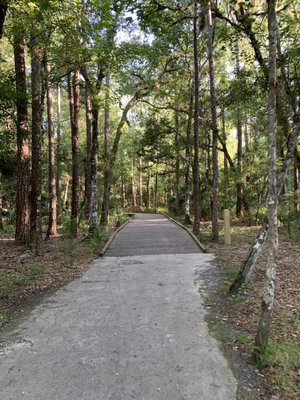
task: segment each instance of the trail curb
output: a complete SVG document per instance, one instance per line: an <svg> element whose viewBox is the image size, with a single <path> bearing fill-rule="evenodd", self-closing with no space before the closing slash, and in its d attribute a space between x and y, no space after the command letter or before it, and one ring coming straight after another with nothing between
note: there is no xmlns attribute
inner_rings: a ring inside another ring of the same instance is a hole
<svg viewBox="0 0 300 400"><path fill-rule="evenodd" d="M178 225L186 231L193 239L199 247L203 252L204 253L208 253L208 251L207 249L199 240L190 230L190 229L185 226L179 222L168 215L162 212L161 214L163 215L170 220Z"/></svg>
<svg viewBox="0 0 300 400"><path fill-rule="evenodd" d="M118 232L120 232L131 220L135 218L135 214L133 215L132 215L130 219L129 219L116 230L115 230L106 243L100 251L99 254L100 257L103 257L106 251L114 239Z"/></svg>

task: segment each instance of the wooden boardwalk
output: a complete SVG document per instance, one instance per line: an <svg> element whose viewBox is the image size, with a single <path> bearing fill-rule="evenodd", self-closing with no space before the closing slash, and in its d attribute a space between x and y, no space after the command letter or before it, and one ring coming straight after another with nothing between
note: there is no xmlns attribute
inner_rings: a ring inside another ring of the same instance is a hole
<svg viewBox="0 0 300 400"><path fill-rule="evenodd" d="M144 255L177 254L202 253L198 245L186 231L176 224L160 214L136 214L134 219L129 222L124 228L120 230L106 251L105 256L119 257L124 256Z"/></svg>

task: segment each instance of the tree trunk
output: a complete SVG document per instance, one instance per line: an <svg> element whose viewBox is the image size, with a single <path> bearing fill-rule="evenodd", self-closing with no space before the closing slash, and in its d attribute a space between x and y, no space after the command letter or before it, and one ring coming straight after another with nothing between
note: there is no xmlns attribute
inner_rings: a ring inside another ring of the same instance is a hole
<svg viewBox="0 0 300 400"><path fill-rule="evenodd" d="M68 176L65 188L65 190L63 204L64 208L66 208L67 203L68 199L68 195L69 187L70 178Z"/></svg>
<svg viewBox="0 0 300 400"><path fill-rule="evenodd" d="M264 224L250 251L242 269L240 270L238 275L234 282L231 285L229 290L230 294L234 295L238 293L243 284L247 284L251 276L256 264L258 258L262 250L263 245L266 239L267 234L268 230L267 224Z"/></svg>
<svg viewBox="0 0 300 400"><path fill-rule="evenodd" d="M118 125L110 154L105 164L104 175L104 190L102 206L101 219L101 224L106 226L108 222L108 216L110 195L112 176L113 171L117 155L118 148L122 133L123 128L126 122L128 113L135 103L137 99L137 92L128 102L125 107Z"/></svg>
<svg viewBox="0 0 300 400"><path fill-rule="evenodd" d="M180 205L179 201L180 193L180 154L179 133L179 116L178 111L175 111L175 148L176 152L175 171L175 195L176 199L175 206L175 211L176 215L180 215Z"/></svg>
<svg viewBox="0 0 300 400"><path fill-rule="evenodd" d="M29 241L30 226L29 228L29 139L28 141L29 133L27 107L26 73L25 54L25 48L24 44L19 36L15 36L14 41L14 56L16 80L16 89L17 97L16 101L17 119L17 176L16 199L16 223L15 240L23 244L27 244Z"/></svg>
<svg viewBox="0 0 300 400"><path fill-rule="evenodd" d="M268 343L275 292L275 283L277 264L278 240L277 215L277 203L278 197L277 193L276 172L276 46L276 13L275 8L276 0L268 0L268 20L269 42L269 89L268 112L268 204L268 259L263 294L261 313L258 329L255 340L255 354L258 359L265 350Z"/></svg>
<svg viewBox="0 0 300 400"><path fill-rule="evenodd" d="M154 197L154 209L155 213L157 212L158 204L158 172L156 172L155 179Z"/></svg>
<svg viewBox="0 0 300 400"><path fill-rule="evenodd" d="M3 217L2 219L3 211L3 205L2 196L1 179L1 170L0 172L0 232L4 230Z"/></svg>
<svg viewBox="0 0 300 400"><path fill-rule="evenodd" d="M247 154L248 156L249 147L249 143L250 133L248 123L248 118L246 118L244 129L245 148Z"/></svg>
<svg viewBox="0 0 300 400"><path fill-rule="evenodd" d="M193 195L194 217L193 232L198 235L200 228L200 201L199 178L199 75L198 52L198 1L194 0L194 6L193 29L193 45L194 67L194 133L194 149L193 172Z"/></svg>
<svg viewBox="0 0 300 400"><path fill-rule="evenodd" d="M51 68L48 60L45 54L45 63L46 83L47 105L48 129L48 133L49 147L48 151L49 155L49 211L47 237L54 235L57 235L57 201L56 182L55 159L55 131L54 126L53 103L52 87L51 85L50 78Z"/></svg>
<svg viewBox="0 0 300 400"><path fill-rule="evenodd" d="M256 262L262 250L268 231L267 223L265 222L260 232L254 242L251 248L248 256L245 262L240 270L238 275L236 279L232 284L229 290L230 294L236 294L241 287L248 282L255 267ZM292 132L289 137L287 145L287 150L283 164L279 175L277 181L277 196L279 200L282 195L283 189L287 179L288 173L290 166L293 161L299 135L300 129L300 114L299 110L295 110L293 118L293 128Z"/></svg>
<svg viewBox="0 0 300 400"><path fill-rule="evenodd" d="M2 38L3 32L3 28L7 11L8 7L8 4L9 0L2 0L0 4L0 39Z"/></svg>
<svg viewBox="0 0 300 400"><path fill-rule="evenodd" d="M109 216L109 206L110 188L111 172L109 156L109 147L110 125L110 105L109 107L110 95L109 89L110 81L110 76L107 72L106 79L106 94L105 99L104 122L104 170L103 193L103 198L101 216L101 224L107 227ZM125 204L125 197L124 202Z"/></svg>
<svg viewBox="0 0 300 400"><path fill-rule="evenodd" d="M193 85L190 85L189 113L188 116L186 136L185 151L185 163L184 186L184 198L185 220L185 224L191 224L190 209L190 180L189 176L190 172L191 154L191 148L190 150L192 129L193 109L193 102L194 96L193 89Z"/></svg>
<svg viewBox="0 0 300 400"><path fill-rule="evenodd" d="M61 150L62 142L61 121L61 88L59 83L57 86L57 141L57 165L56 169L57 173L56 180L57 204L57 209L59 214L61 212L62 204L61 182L61 162L62 162L61 158L62 148Z"/></svg>
<svg viewBox="0 0 300 400"><path fill-rule="evenodd" d="M91 192L91 161L92 139L92 123L93 119L92 112L92 107L90 93L88 88L86 84L85 91L85 98L86 120L86 151L85 174L85 215L87 220L91 219L90 218Z"/></svg>
<svg viewBox="0 0 300 400"><path fill-rule="evenodd" d="M139 205L142 210L143 207L143 166L142 157L140 157L139 160Z"/></svg>
<svg viewBox="0 0 300 400"><path fill-rule="evenodd" d="M104 115L104 155L105 159L108 158L109 151L110 127L110 73L108 72L106 76L105 84L106 86L105 102Z"/></svg>
<svg viewBox="0 0 300 400"><path fill-rule="evenodd" d="M222 140L226 147L226 136L225 119L225 110L223 106L221 112L222 130ZM224 167L224 171L226 182L228 181L228 159L224 151L224 158L223 163Z"/></svg>
<svg viewBox="0 0 300 400"><path fill-rule="evenodd" d="M42 129L41 91L41 68L42 64L41 51L36 38L31 38L30 46L31 62L31 80L32 102L32 137L31 144L32 142L31 181L30 206L30 240L35 242L37 247L39 246L40 230L40 221L41 189L41 151Z"/></svg>
<svg viewBox="0 0 300 400"><path fill-rule="evenodd" d="M219 189L218 176L219 173L218 168L218 136L216 104L215 81L214 70L213 47L213 23L211 9L211 1L209 0L208 3L208 38L207 42L208 54L209 65L210 87L211 114L212 120L212 157L213 171L212 194L212 239L214 240L218 239L219 235L218 212L218 193Z"/></svg>
<svg viewBox="0 0 300 400"><path fill-rule="evenodd" d="M135 161L133 157L131 160L131 186L132 202L132 206L134 210L136 207L136 187L135 170Z"/></svg>
<svg viewBox="0 0 300 400"><path fill-rule="evenodd" d="M236 217L239 218L242 216L243 200L243 185L241 180L242 178L242 154L243 156L242 132L241 111L240 100L238 100L237 107L237 163L238 181L236 185ZM236 36L236 76L238 80L240 77L240 59L239 38L237 33Z"/></svg>
<svg viewBox="0 0 300 400"><path fill-rule="evenodd" d="M69 73L68 86L70 105L71 130L72 142L72 188L71 211L71 236L76 237L78 233L79 202L79 128L78 124L79 120L80 94L79 77L80 73L77 67L74 70L73 82L71 79L71 77Z"/></svg>
<svg viewBox="0 0 300 400"><path fill-rule="evenodd" d="M98 104L94 104L92 110L92 145L90 159L91 176L90 190L91 194L90 199L90 224L89 231L91 235L97 234L98 230L98 216L97 181L97 163L98 141L98 123L99 109Z"/></svg>
<svg viewBox="0 0 300 400"><path fill-rule="evenodd" d="M122 209L125 209L126 203L126 190L124 181L124 177L122 175L121 180L121 188L120 186L121 192L121 205Z"/></svg>
<svg viewBox="0 0 300 400"><path fill-rule="evenodd" d="M147 210L150 210L151 204L151 190L150 186L151 178L151 173L150 162L148 162L148 166L147 183L147 202L146 206Z"/></svg>
<svg viewBox="0 0 300 400"><path fill-rule="evenodd" d="M104 168L104 178L103 183L104 187L103 198L101 216L101 224L105 226L109 225L108 224L109 214L109 199L110 195L111 175L111 170L109 165L108 161Z"/></svg>
<svg viewBox="0 0 300 400"><path fill-rule="evenodd" d="M248 283L260 254L263 248L264 243L267 237L268 231L268 227L266 219L263 225L250 250L247 258L245 262L239 272L237 277L230 287L229 291L231 295L237 294L240 289L243 285ZM289 168L294 158L294 152L297 142L299 136L300 128L300 121L299 123L300 116L298 116L298 120L295 118L295 123L293 131L290 137L289 145L282 169L278 177L277 182L277 196L279 201L282 194L282 189L286 181L288 174Z"/></svg>
<svg viewBox="0 0 300 400"><path fill-rule="evenodd" d="M294 205L295 211L298 211L299 207L298 200L299 182L299 172L300 172L296 162L295 160L293 171L293 181L294 199Z"/></svg>

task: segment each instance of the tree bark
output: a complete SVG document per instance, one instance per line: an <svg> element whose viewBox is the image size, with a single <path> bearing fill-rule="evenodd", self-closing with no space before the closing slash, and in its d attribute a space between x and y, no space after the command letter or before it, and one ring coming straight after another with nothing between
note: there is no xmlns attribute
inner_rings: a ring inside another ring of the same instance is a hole
<svg viewBox="0 0 300 400"><path fill-rule="evenodd" d="M69 73L68 86L70 105L71 132L72 140L72 187L71 210L71 236L76 237L78 233L79 202L79 128L78 124L79 120L80 94L79 78L80 74L78 67L75 67L74 71L73 82Z"/></svg>
<svg viewBox="0 0 300 400"><path fill-rule="evenodd" d="M104 167L104 176L103 183L104 187L103 198L101 216L101 224L105 226L109 225L108 224L109 216L109 205L110 195L111 175L112 175L109 163L108 161Z"/></svg>
<svg viewBox="0 0 300 400"><path fill-rule="evenodd" d="M0 39L2 38L3 32L3 28L7 11L8 7L9 0L1 0L0 7Z"/></svg>
<svg viewBox="0 0 300 400"><path fill-rule="evenodd" d="M90 198L90 222L89 233L92 235L96 235L98 231L98 216L97 181L97 163L98 141L98 123L99 109L98 104L94 104L92 108L92 143L90 159L90 165L91 171L90 180L91 178L90 187L90 193L91 191Z"/></svg>
<svg viewBox="0 0 300 400"><path fill-rule="evenodd" d="M151 204L151 190L150 186L151 178L151 171L150 162L148 162L148 166L147 183L147 204L146 206L147 210L150 210Z"/></svg>
<svg viewBox="0 0 300 400"><path fill-rule="evenodd" d="M269 43L269 88L268 111L268 203L268 260L264 286L260 320L255 340L255 354L258 359L265 350L268 343L275 292L275 284L277 264L278 240L277 215L277 204L278 198L277 193L276 170L276 47L276 12L275 10L276 0L268 0L268 21Z"/></svg>
<svg viewBox="0 0 300 400"><path fill-rule="evenodd" d="M109 204L110 196L111 185L113 170L115 165L119 143L121 138L123 128L125 124L127 119L127 115L129 111L133 106L137 100L138 96L137 92L128 102L125 107L118 125L114 139L111 151L105 164L104 175L104 190L102 206L101 219L101 224L105 226L107 225L108 221Z"/></svg>
<svg viewBox="0 0 300 400"><path fill-rule="evenodd" d="M184 185L184 198L185 220L185 224L191 224L190 207L190 179L189 175L190 175L191 151L191 138L192 130L193 108L193 102L194 96L193 89L193 85L190 85L189 113L188 116L186 135L185 150L185 162Z"/></svg>
<svg viewBox="0 0 300 400"><path fill-rule="evenodd" d="M29 241L30 226L29 228L29 131L28 124L27 101L26 79L25 46L20 36L16 35L14 39L14 55L16 82L16 89L17 97L16 101L17 119L17 176L16 199L16 223L15 240L23 244L27 244Z"/></svg>
<svg viewBox="0 0 300 400"><path fill-rule="evenodd" d="M239 218L242 216L243 200L243 185L241 180L242 178L242 158L243 152L242 129L241 112L240 99L238 99L237 110L237 163L238 181L236 185L236 217ZM239 40L238 33L236 33L236 76L239 81L240 75L240 57Z"/></svg>
<svg viewBox="0 0 300 400"><path fill-rule="evenodd" d="M108 70L106 77L105 82L105 84L106 88L104 112L104 157L107 158L109 153L109 149L110 129L110 74Z"/></svg>
<svg viewBox="0 0 300 400"><path fill-rule="evenodd" d="M92 112L91 95L86 84L85 90L85 94L86 128L86 150L85 173L85 211L86 219L89 220L90 216L91 194L91 160L92 138L92 123L93 119Z"/></svg>
<svg viewBox="0 0 300 400"><path fill-rule="evenodd" d="M143 164L142 157L139 157L139 205L142 210L143 207Z"/></svg>
<svg viewBox="0 0 300 400"><path fill-rule="evenodd" d="M56 172L57 170L56 181L57 203L57 209L59 214L61 212L62 204L61 182L61 158L62 148L61 150L62 142L61 121L61 88L59 83L57 86L57 108L56 113L57 113L56 117L57 117L56 121L57 125L57 163Z"/></svg>
<svg viewBox="0 0 300 400"><path fill-rule="evenodd" d="M298 211L299 207L298 201L299 201L298 197L299 185L299 172L300 172L298 167L296 161L295 161L293 169L293 181L294 199L294 207L295 211Z"/></svg>
<svg viewBox="0 0 300 400"><path fill-rule="evenodd" d="M65 189L63 203L64 208L66 208L68 199L68 195L69 187L70 179L68 176L67 181L65 187Z"/></svg>
<svg viewBox="0 0 300 400"><path fill-rule="evenodd" d="M3 214L3 203L2 196L1 179L1 170L0 172L0 232L4 230L3 217L2 218Z"/></svg>
<svg viewBox="0 0 300 400"><path fill-rule="evenodd" d="M131 196L132 202L132 206L134 210L136 207L136 187L135 170L135 161L133 157L131 160L131 192L132 198Z"/></svg>
<svg viewBox="0 0 300 400"><path fill-rule="evenodd" d="M225 120L225 110L222 106L221 114L222 128L222 140L226 147L226 137ZM224 158L223 163L224 167L224 171L226 179L228 178L228 159L224 151Z"/></svg>
<svg viewBox="0 0 300 400"><path fill-rule="evenodd" d="M179 133L179 118L178 111L175 111L175 146L176 152L175 173L175 194L176 198L175 207L175 211L176 215L180 215L180 206L179 202L180 192L180 154Z"/></svg>
<svg viewBox="0 0 300 400"><path fill-rule="evenodd" d="M110 93L109 89L110 81L110 76L109 71L106 76L106 92L105 99L104 122L104 169L103 192L103 197L101 217L101 224L107 227L109 216L109 208L110 186L111 172L109 156L109 150L110 128L110 107L109 103L110 99ZM124 202L125 204L125 197Z"/></svg>
<svg viewBox="0 0 300 400"><path fill-rule="evenodd" d="M57 197L56 187L55 155L55 134L54 123L53 104L53 100L52 87L50 79L51 67L46 54L44 64L46 79L47 110L48 124L48 136L49 146L48 150L49 158L49 186L48 184L49 192L49 209L48 224L47 237L53 236L57 235Z"/></svg>
<svg viewBox="0 0 300 400"><path fill-rule="evenodd" d="M211 115L212 119L212 157L213 171L212 194L212 239L214 240L218 239L219 235L218 212L218 196L219 186L218 177L219 173L218 168L218 139L217 116L216 108L217 106L215 88L214 62L213 53L213 23L211 9L211 1L209 0L208 3L208 37L207 42L208 56L209 66L210 88Z"/></svg>
<svg viewBox="0 0 300 400"><path fill-rule="evenodd" d="M40 216L41 194L41 151L42 129L41 89L41 70L42 64L41 49L35 37L32 37L30 43L31 65L31 80L32 102L32 137L31 141L32 145L31 176L30 208L30 240L38 246L38 242L40 237Z"/></svg>
<svg viewBox="0 0 300 400"><path fill-rule="evenodd" d="M155 180L154 197L154 209L155 213L157 212L158 204L158 172L156 172L155 176Z"/></svg>
<svg viewBox="0 0 300 400"><path fill-rule="evenodd" d="M126 190L124 181L124 177L122 175L121 180L121 188L120 186L121 194L121 203L122 209L125 209L126 203Z"/></svg>
<svg viewBox="0 0 300 400"><path fill-rule="evenodd" d="M200 201L199 178L199 74L198 51L198 1L194 0L194 6L193 29L193 46L194 68L194 149L193 172L193 202L194 214L193 233L198 234L200 230Z"/></svg>

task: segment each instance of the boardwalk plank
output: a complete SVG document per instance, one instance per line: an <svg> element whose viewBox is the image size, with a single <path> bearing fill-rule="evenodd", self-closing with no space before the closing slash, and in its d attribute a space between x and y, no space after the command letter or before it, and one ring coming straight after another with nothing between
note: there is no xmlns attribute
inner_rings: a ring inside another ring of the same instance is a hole
<svg viewBox="0 0 300 400"><path fill-rule="evenodd" d="M199 253L201 250L195 241L187 233L187 232L161 214L136 214L135 218L131 221L118 233L113 241L110 245L105 254L107 256L122 256L141 255L180 254Z"/></svg>

